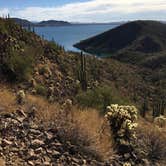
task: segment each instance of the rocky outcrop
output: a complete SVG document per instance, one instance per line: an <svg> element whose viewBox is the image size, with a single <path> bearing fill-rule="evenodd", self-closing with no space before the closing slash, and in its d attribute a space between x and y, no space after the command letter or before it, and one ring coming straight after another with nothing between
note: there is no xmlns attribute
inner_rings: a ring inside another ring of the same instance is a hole
<svg viewBox="0 0 166 166"><path fill-rule="evenodd" d="M38 125L35 121L34 116L30 116L35 112L27 113L26 114L23 110L19 109L14 113L1 113L0 116L0 160L4 165L9 166L22 166L26 165L31 166L54 166L71 165L75 166L80 165L105 165L105 164L95 160L91 157L80 153L77 147L69 142L62 143L60 138L58 137L57 130L54 128L49 127L45 128L42 124Z"/></svg>

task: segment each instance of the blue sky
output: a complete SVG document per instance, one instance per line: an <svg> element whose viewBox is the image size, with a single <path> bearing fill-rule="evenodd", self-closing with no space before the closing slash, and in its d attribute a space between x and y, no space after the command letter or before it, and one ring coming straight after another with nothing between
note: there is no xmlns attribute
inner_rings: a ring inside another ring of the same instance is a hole
<svg viewBox="0 0 166 166"><path fill-rule="evenodd" d="M0 7L3 8L1 7L6 8L21 8L35 6L45 7L49 7L63 5L68 3L81 2L85 2L89 0L0 0Z"/></svg>
<svg viewBox="0 0 166 166"><path fill-rule="evenodd" d="M166 0L0 0L0 16L4 15L8 13L13 17L17 17L27 19L33 21L50 20L48 19L62 20L76 22L106 22L119 21L134 20L141 19L162 20L166 20Z"/></svg>

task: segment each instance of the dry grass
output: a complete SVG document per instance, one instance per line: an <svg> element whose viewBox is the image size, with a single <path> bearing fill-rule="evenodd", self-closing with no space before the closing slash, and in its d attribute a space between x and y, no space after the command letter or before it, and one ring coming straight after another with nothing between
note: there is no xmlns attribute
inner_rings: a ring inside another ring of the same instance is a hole
<svg viewBox="0 0 166 166"><path fill-rule="evenodd" d="M140 121L139 124L137 131L137 138L138 136L137 143L138 153L140 153L141 158L144 158L148 160L151 164L152 165L160 164L162 166L166 165L166 139L165 128L161 129L160 129L156 126L155 125L144 121Z"/></svg>
<svg viewBox="0 0 166 166"><path fill-rule="evenodd" d="M64 109L62 105L56 104L58 103L51 104L43 98L38 96L34 96L27 94L26 97L26 101L24 105L20 106L17 104L15 94L8 90L2 89L0 87L0 107L4 108L5 111L11 112L15 111L19 106L28 113L34 106L36 109L36 117L37 121L41 122L47 127L51 126L56 128L63 142L69 141L74 144L79 146L82 151L92 154L92 152L95 156L99 156L103 159L108 159L108 157L113 156L114 152L112 143L112 139L109 130L108 126L104 123L104 118L100 115L98 111L94 109L86 109L82 110L74 106L70 108L66 108Z"/></svg>
<svg viewBox="0 0 166 166"><path fill-rule="evenodd" d="M56 118L57 113L60 109L60 108L59 104L53 103L55 104L51 104L43 98L38 96L27 95L27 101L25 105L26 108L24 108L28 111L30 111L31 108L34 107L36 108L36 117L40 120L46 123L54 121L55 116Z"/></svg>
<svg viewBox="0 0 166 166"><path fill-rule="evenodd" d="M81 110L75 106L71 106L71 108L65 108L61 105L56 103L51 104L42 97L29 95L27 93L26 98L26 102L21 108L28 112L34 107L36 108L36 117L37 121L42 122L47 127L53 127L58 130L58 133L61 139L65 142L69 141L73 144L79 146L81 151L101 157L102 160L107 159L115 156L114 145L110 132L109 127L105 122L104 118L99 114L99 111L90 108ZM151 123L146 121L141 118L138 122L139 125L137 130L137 134L138 138L136 143L137 145L137 149L141 157L150 160L151 164L160 163L160 165L165 164L166 148L166 128L159 129ZM16 102L15 93L5 88L0 88L0 107L5 111L11 112L16 110L19 106Z"/></svg>
<svg viewBox="0 0 166 166"><path fill-rule="evenodd" d="M5 111L10 112L14 111L17 107L17 104L15 100L15 96L14 93L13 93L5 88L6 87L0 87L0 111Z"/></svg>
<svg viewBox="0 0 166 166"><path fill-rule="evenodd" d="M28 100L27 104L26 109L28 109L34 105L37 109L37 113L36 111L37 118L45 124L45 126L49 126L54 127L58 129L58 133L64 142L69 141L72 143L80 146L80 148L83 148L82 151L88 151L93 153L102 158L100 159L108 159L108 156L113 156L114 154L112 139L112 138L109 131L109 127L105 125L104 118L98 113L100 112L94 109L86 109L82 110L74 106L70 108L65 108L61 105L57 104L51 104L42 98L29 95L28 94L27 100Z"/></svg>
<svg viewBox="0 0 166 166"><path fill-rule="evenodd" d="M103 159L108 159L109 157L114 155L112 138L110 134L109 126L105 122L104 118L102 117L101 116L97 110L93 109L82 110L75 108L74 111L74 117L82 130L82 132L86 133L87 135L88 136L84 139L88 139L90 143L90 147L95 151L102 156Z"/></svg>

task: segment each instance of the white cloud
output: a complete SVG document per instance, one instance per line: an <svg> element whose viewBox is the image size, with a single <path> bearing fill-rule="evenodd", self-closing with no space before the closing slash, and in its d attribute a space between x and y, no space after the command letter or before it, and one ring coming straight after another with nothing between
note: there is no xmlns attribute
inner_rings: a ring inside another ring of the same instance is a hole
<svg viewBox="0 0 166 166"><path fill-rule="evenodd" d="M131 18L132 14L135 15L135 19L139 19L141 18L137 18L137 13L139 17L141 17L141 13L147 13L146 18L144 14L142 14L142 18L145 19L152 19L150 18L160 19L164 18L163 13L163 11L166 15L166 1L164 0L110 0L90 0L92 1L84 2L70 3L62 6L54 7L29 7L22 9L20 9L10 10L11 15L17 17L19 17L35 21L52 19L61 20L73 21L86 22L97 22L125 20ZM5 12L9 9L4 9L4 13ZM3 11L2 9L0 15ZM162 14L159 13L161 12Z"/></svg>
<svg viewBox="0 0 166 166"><path fill-rule="evenodd" d="M8 15L10 11L8 10L10 9L5 8L4 9L0 9L0 17L4 17Z"/></svg>

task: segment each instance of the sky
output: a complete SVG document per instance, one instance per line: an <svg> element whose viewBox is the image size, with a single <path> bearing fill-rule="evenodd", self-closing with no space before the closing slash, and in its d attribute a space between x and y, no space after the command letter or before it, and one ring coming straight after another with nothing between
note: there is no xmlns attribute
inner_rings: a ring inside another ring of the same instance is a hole
<svg viewBox="0 0 166 166"><path fill-rule="evenodd" d="M54 20L61 20L73 22L107 22L139 20L161 20L166 21L166 0L0 0L0 16L10 14L11 17L15 17L27 19L31 21Z"/></svg>

